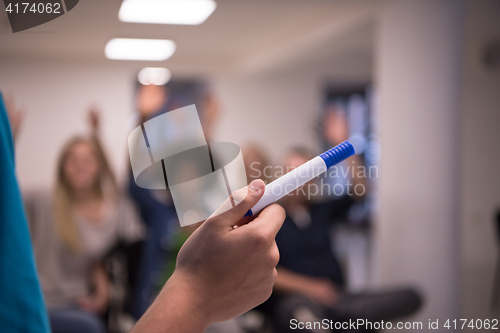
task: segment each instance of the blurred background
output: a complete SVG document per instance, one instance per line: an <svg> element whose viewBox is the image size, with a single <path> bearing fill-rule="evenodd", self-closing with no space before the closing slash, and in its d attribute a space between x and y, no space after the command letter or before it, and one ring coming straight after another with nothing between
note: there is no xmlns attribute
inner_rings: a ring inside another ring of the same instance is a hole
<svg viewBox="0 0 500 333"><path fill-rule="evenodd" d="M410 284L419 290L424 300L423 308L411 318L424 322L460 318L478 319L499 318L500 283L498 215L500 207L500 0L351 0L216 0L216 9L202 24L194 25L129 23L120 21L118 15L122 0L84 0L65 15L40 26L13 35L5 11L0 12L0 90L24 110L23 125L16 144L18 178L23 189L49 188L54 183L57 157L63 143L76 133L85 133L87 112L93 106L100 110L101 139L119 183L124 184L129 174L127 140L137 109L138 73L145 67L167 68L171 74L171 90L192 91L199 82L217 105L217 114L210 126L210 140L233 142L243 147L251 143L263 148L274 166L280 164L291 147L303 146L318 154L329 147L328 133L325 129L331 109L341 109L349 127L349 135L365 165L378 167L370 179L361 219L354 218L334 231L336 252L346 275L346 287L351 291ZM175 42L176 50L169 59L161 61L111 60L105 56L105 45L113 38L169 39Z"/></svg>

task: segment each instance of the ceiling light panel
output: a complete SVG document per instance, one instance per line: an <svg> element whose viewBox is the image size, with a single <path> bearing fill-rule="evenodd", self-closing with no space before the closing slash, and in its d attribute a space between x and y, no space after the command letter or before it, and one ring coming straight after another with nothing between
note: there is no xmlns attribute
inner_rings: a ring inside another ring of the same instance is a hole
<svg viewBox="0 0 500 333"><path fill-rule="evenodd" d="M163 85L167 83L171 78L171 74L169 70L165 68L146 67L141 70L138 75L138 79L141 84L146 85L151 85L149 84L158 85Z"/></svg>
<svg viewBox="0 0 500 333"><path fill-rule="evenodd" d="M124 0L119 11L119 19L124 22L143 23L164 24L197 25L203 23L212 13L216 7L216 2L212 0Z"/></svg>
<svg viewBox="0 0 500 333"><path fill-rule="evenodd" d="M176 45L172 40L149 39L114 38L108 42L105 48L105 54L108 59L121 60L133 60L156 61L163 61L172 56L176 49Z"/></svg>

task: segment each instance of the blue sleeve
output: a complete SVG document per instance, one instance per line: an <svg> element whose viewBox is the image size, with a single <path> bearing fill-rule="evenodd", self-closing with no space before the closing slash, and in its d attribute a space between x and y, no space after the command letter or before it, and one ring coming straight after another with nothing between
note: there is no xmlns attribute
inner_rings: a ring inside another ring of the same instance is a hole
<svg viewBox="0 0 500 333"><path fill-rule="evenodd" d="M0 327L2 332L15 332L46 333L50 332L47 313L37 275L27 222L19 189L15 175L14 151L12 135L2 96L0 93L0 173L2 180L0 188Z"/></svg>

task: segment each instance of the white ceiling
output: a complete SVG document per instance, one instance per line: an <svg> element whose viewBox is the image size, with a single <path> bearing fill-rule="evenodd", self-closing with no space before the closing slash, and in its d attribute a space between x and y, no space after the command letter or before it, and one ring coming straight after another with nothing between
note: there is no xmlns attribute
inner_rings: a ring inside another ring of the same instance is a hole
<svg viewBox="0 0 500 333"><path fill-rule="evenodd" d="M105 62L104 49L107 40L116 37L149 38L164 38L174 40L177 44L177 51L172 57L164 62L148 64L166 66L175 72L210 73L229 71L255 72L306 63L317 64L335 58L343 66L358 66L358 62L370 62L373 36L373 17L378 1L302 0L217 0L217 9L202 25L194 26L123 23L118 20L118 11L122 0L81 0L75 8L65 15L38 27L14 34L10 30L5 11L0 10L0 60L24 59L29 60L39 59Z"/></svg>

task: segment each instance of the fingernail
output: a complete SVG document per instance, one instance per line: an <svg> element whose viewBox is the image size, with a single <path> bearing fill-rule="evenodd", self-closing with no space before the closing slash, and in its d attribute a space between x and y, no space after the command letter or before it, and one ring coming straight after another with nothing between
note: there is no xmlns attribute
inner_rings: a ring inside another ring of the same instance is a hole
<svg viewBox="0 0 500 333"><path fill-rule="evenodd" d="M262 187L263 181L259 179L252 181L248 186L249 191L253 192L254 193L259 193Z"/></svg>

